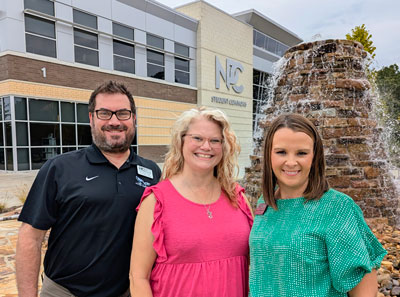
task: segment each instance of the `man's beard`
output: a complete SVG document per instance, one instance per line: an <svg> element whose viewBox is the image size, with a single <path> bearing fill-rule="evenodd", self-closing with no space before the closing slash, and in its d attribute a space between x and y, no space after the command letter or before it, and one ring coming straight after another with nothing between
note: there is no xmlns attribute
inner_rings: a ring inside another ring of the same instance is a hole
<svg viewBox="0 0 400 297"><path fill-rule="evenodd" d="M125 140L116 142L112 141L108 141L106 135L105 137L104 131L111 130L119 130L128 131L127 127L123 125L106 125L101 127L102 133L96 130L94 122L91 127L91 131L93 143L102 151L110 153L121 153L125 152L129 149L132 142L134 138L135 132L134 130L125 134ZM120 135L116 137L121 138ZM113 139L113 137L110 138Z"/></svg>

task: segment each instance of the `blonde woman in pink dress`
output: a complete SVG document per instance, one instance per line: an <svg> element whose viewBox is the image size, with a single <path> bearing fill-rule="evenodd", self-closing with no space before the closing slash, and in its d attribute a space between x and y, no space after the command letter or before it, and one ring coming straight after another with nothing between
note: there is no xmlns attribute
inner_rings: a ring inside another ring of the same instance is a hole
<svg viewBox="0 0 400 297"><path fill-rule="evenodd" d="M224 113L218 109L200 108L184 112L176 122L172 132L172 142L164 164L163 177L160 183L145 190L140 204L136 221L131 260L130 276L132 297L244 297L248 295L248 239L253 219L244 191L235 181L235 174L237 167L237 157L240 151L237 139Z"/></svg>

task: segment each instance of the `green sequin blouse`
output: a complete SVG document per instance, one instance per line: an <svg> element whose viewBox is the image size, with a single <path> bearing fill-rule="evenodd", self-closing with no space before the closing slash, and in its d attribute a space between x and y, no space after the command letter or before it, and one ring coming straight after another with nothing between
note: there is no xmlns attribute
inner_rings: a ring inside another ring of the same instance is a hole
<svg viewBox="0 0 400 297"><path fill-rule="evenodd" d="M283 199L277 200L278 211L269 206L264 215L256 215L250 236L250 297L257 297L296 297L345 297L349 291L359 283L365 274L370 272L374 268L379 268L386 251L379 242L366 224L361 210L350 197L340 192L330 189L320 199L306 202L304 198ZM261 197L258 203L265 202Z"/></svg>

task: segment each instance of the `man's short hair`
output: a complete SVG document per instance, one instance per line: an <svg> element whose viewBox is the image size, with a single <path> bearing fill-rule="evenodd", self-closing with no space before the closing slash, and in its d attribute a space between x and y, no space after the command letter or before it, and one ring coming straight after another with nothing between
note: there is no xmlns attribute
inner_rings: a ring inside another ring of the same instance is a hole
<svg viewBox="0 0 400 297"><path fill-rule="evenodd" d="M90 113L94 113L95 109L96 101L96 96L99 94L123 94L127 96L129 100L132 113L135 115L136 113L136 109L134 100L132 95L124 84L113 81L109 81L104 83L95 89L92 93L90 97L88 106L88 110Z"/></svg>

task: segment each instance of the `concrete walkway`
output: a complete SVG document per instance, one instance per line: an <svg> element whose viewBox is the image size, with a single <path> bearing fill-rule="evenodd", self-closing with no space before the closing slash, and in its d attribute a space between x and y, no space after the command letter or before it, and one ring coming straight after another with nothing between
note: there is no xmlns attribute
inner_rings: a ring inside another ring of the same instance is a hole
<svg viewBox="0 0 400 297"><path fill-rule="evenodd" d="M36 169L35 171L17 172L0 172L0 204L4 204L7 209L14 206L21 206L22 204L19 198L23 198L27 195L35 177L36 177L38 171Z"/></svg>

